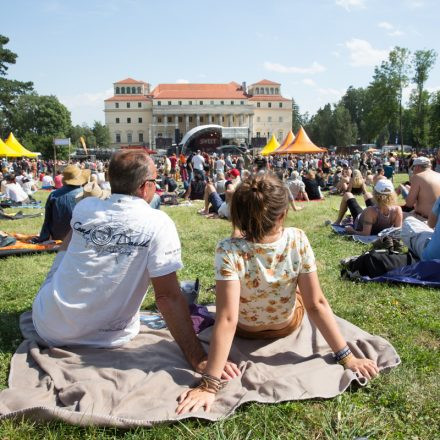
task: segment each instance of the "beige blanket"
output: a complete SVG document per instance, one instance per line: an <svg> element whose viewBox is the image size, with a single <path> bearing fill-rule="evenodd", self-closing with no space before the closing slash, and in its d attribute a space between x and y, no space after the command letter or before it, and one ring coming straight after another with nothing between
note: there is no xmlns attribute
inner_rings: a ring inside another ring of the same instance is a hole
<svg viewBox="0 0 440 440"><path fill-rule="evenodd" d="M183 389L197 382L198 376L189 368L176 344L167 330L151 330L144 327L139 335L124 347L115 349L63 348L44 348L38 345L29 311L21 316L20 325L25 338L12 359L8 388L0 393L0 419L26 417L36 421L59 419L71 424L126 427L143 426L190 417L199 417L214 421L231 415L238 406L250 401L269 403L316 398L331 398L343 392L353 383L363 385L367 382L335 363L328 346L306 315L300 328L288 337L273 341L251 341L235 337L230 357L241 367L242 376L231 381L220 393L210 413L199 412L179 418L175 413L176 399ZM383 338L371 335L342 319L336 318L353 353L376 360L381 370L397 366L401 361L394 348ZM207 347L212 331L210 327L199 336Z"/></svg>

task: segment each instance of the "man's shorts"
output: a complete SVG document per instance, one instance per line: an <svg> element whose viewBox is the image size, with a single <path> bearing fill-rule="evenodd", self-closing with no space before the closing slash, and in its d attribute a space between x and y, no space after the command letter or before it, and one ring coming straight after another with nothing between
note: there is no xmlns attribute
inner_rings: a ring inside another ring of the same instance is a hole
<svg viewBox="0 0 440 440"><path fill-rule="evenodd" d="M213 192L209 195L208 200L209 202L212 206L215 213L218 213L218 211L223 202L222 198L220 196L217 192Z"/></svg>

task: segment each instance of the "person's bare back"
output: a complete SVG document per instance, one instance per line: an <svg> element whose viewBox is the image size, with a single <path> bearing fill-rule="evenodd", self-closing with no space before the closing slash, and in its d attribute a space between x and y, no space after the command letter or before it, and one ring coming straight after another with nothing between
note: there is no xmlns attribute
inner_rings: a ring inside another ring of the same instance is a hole
<svg viewBox="0 0 440 440"><path fill-rule="evenodd" d="M430 169L425 170L425 171L415 174L411 178L411 188L406 202L407 206L413 206L416 213L426 218L428 218L434 204L437 198L440 197L440 174Z"/></svg>

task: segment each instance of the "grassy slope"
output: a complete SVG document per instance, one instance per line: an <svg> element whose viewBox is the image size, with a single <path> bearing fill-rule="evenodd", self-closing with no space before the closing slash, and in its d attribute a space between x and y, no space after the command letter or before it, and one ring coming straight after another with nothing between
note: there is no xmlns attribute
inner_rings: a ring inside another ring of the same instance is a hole
<svg viewBox="0 0 440 440"><path fill-rule="evenodd" d="M217 438L221 439L270 438L351 438L369 435L373 438L412 438L429 439L436 438L440 424L439 362L438 357L440 342L439 303L438 290L381 284L357 284L339 280L338 262L341 258L358 254L365 249L362 245L334 236L323 224L326 219L335 217L340 198L332 197L321 203L310 203L301 213L290 213L286 223L306 230L316 255L322 287L335 313L353 322L369 332L381 335L391 341L402 358L402 365L391 373L380 377L365 388L328 400L319 400L271 405L249 404L239 409L235 415L227 420L213 424L193 421L148 429L125 431L110 429L72 427L61 423L52 423L38 426L25 421L20 423L7 421L0 424L0 438L17 439L34 438L162 438ZM48 254L0 259L0 388L6 387L10 359L21 339L18 327L18 315L29 307L55 256ZM218 239L227 236L230 230L228 222L220 220L207 220L197 215L195 207L166 209L177 225L182 242L185 268L180 273L181 280L200 277L202 285L201 301L213 301L213 293L207 289L213 285L213 250ZM7 231L38 233L42 219L30 219L19 221L0 221L0 229ZM145 300L145 307L152 305L151 296ZM48 193L38 193L43 201Z"/></svg>

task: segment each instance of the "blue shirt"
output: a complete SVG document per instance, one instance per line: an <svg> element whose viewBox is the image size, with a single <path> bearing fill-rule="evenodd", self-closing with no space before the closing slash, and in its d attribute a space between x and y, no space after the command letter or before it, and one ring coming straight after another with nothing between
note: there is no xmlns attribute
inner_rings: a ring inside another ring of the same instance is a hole
<svg viewBox="0 0 440 440"><path fill-rule="evenodd" d="M430 240L422 253L422 260L427 260L440 259L440 196L433 205L432 212L437 216L437 220L431 240Z"/></svg>
<svg viewBox="0 0 440 440"><path fill-rule="evenodd" d="M51 238L55 240L63 240L70 230L70 223L72 216L73 209L76 203L76 196L82 192L82 187L80 186L64 185L63 187L52 192L47 199L45 207L45 219L40 234L40 241L44 241Z"/></svg>

